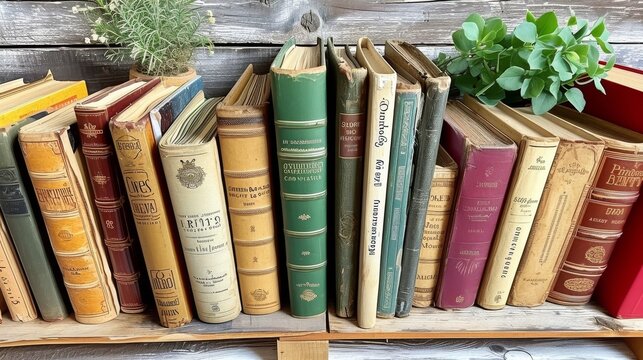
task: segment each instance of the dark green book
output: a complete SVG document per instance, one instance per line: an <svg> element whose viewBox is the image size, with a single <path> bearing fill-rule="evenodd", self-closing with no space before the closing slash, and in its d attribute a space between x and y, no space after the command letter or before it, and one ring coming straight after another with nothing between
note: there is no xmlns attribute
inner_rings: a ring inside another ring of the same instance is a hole
<svg viewBox="0 0 643 360"><path fill-rule="evenodd" d="M294 39L290 39L282 48L270 67L278 166L281 194L290 300L292 315L296 317L308 317L324 314L327 307L326 271L327 259L327 134L326 68L321 38L315 47L296 46Z"/></svg>
<svg viewBox="0 0 643 360"><path fill-rule="evenodd" d="M420 251L432 181L438 150L445 109L450 85L450 78L446 75L418 49L409 43L396 41L387 41L385 45L385 58L397 68L403 69L421 84L424 95L422 114L417 127L416 138L417 147L414 162L414 173L403 245L401 277L397 297L396 316L402 317L407 316L411 310Z"/></svg>
<svg viewBox="0 0 643 360"><path fill-rule="evenodd" d="M328 94L334 94L335 108L335 194L334 210L335 222L335 250L336 314L340 317L353 317L356 307L357 279L359 252L362 188L364 144L364 134L366 126L366 106L368 98L366 83L367 70L359 64L350 51L349 47L335 48L331 39L327 40L327 51L329 62L329 73L335 80L334 89Z"/></svg>
<svg viewBox="0 0 643 360"><path fill-rule="evenodd" d="M395 314L397 296L401 273L402 248L406 226L407 212L416 127L419 110L422 105L422 96L420 83L393 64L393 68L397 71L397 80L395 96L394 117L392 133L384 219L377 311L377 316L383 318L392 318Z"/></svg>
<svg viewBox="0 0 643 360"><path fill-rule="evenodd" d="M53 255L50 248L45 246L44 240L48 244L48 237L44 230L44 224L41 218L40 211L33 211L33 204L37 207L29 176L26 170L17 139L19 128L47 114L39 113L30 118L25 119L12 125L0 129L0 207L33 295L35 301L43 319L47 321L61 320L68 315L63 296L58 285L59 275L56 268L52 267Z"/></svg>

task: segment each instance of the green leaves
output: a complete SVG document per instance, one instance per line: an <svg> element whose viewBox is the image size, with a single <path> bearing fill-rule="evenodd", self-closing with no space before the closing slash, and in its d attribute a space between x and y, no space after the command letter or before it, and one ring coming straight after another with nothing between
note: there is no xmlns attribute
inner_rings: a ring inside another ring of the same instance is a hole
<svg viewBox="0 0 643 360"><path fill-rule="evenodd" d="M536 41L537 33L537 29L536 25L530 22L522 22L514 31L514 36L520 40L526 43L533 43Z"/></svg>
<svg viewBox="0 0 643 360"><path fill-rule="evenodd" d="M525 70L521 68L516 66L512 66L503 72L496 80L496 81L504 90L513 91L521 89L522 84L523 80L523 75L525 74Z"/></svg>
<svg viewBox="0 0 643 360"><path fill-rule="evenodd" d="M565 93L565 98L580 112L584 109L586 102L585 102L583 94L579 89L575 88L570 88L572 89L568 89Z"/></svg>

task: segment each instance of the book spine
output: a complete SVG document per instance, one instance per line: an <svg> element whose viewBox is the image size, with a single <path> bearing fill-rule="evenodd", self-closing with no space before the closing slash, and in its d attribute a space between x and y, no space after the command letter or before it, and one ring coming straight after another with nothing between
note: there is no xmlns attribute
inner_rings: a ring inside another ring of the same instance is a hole
<svg viewBox="0 0 643 360"><path fill-rule="evenodd" d="M111 262L114 277L117 287L122 311L128 313L139 313L145 310L146 306L142 297L139 264L140 257L137 250L137 243L131 233L133 228L131 213L125 202L119 171L109 131L109 115L107 111L95 112L77 111L76 115L80 133L82 148L90 178L94 196L94 203L98 212L104 240Z"/></svg>
<svg viewBox="0 0 643 360"><path fill-rule="evenodd" d="M400 91L399 85L396 93L389 165L382 244L377 311L377 317L392 318L395 314L401 267L403 240L406 224L407 206L411 176L416 120L419 103L419 88L417 92Z"/></svg>
<svg viewBox="0 0 643 360"><path fill-rule="evenodd" d="M309 317L325 313L327 305L326 275L327 259L326 247L327 231L327 120L326 95L326 72L297 75L280 74L273 71L271 84L274 104L277 154L280 181L291 311L294 317Z"/></svg>
<svg viewBox="0 0 643 360"><path fill-rule="evenodd" d="M633 205L639 196L641 185L643 181L643 155L608 148L603 153L601 164L592 188L585 200L579 222L564 262L548 298L549 301L564 304L580 305L589 302L597 283L606 267L615 244L620 237Z"/></svg>
<svg viewBox="0 0 643 360"><path fill-rule="evenodd" d="M457 177L457 169L436 168L432 181L430 195L420 253L412 306L418 307L428 307L432 305L439 272L444 243L450 218Z"/></svg>
<svg viewBox="0 0 643 360"><path fill-rule="evenodd" d="M184 255L198 316L201 321L212 323L219 323L232 320L240 314L241 307L230 232L216 141L212 139L209 143L188 148L184 146L163 146L159 148L161 158Z"/></svg>
<svg viewBox="0 0 643 360"><path fill-rule="evenodd" d="M83 189L84 183L83 175L74 155L68 140L62 140L69 135L65 131L52 133L19 135L22 150L54 253L62 273L63 278L77 321L90 324L102 323L114 319L118 314L119 308L111 275L100 241L98 231L92 223L93 213L87 195Z"/></svg>
<svg viewBox="0 0 643 360"><path fill-rule="evenodd" d="M502 214L495 235L478 295L477 302L481 307L488 309L499 309L504 307L529 235L548 175L556 153L558 142L551 141L547 142L529 140L525 139L521 144L520 151L510 189L507 194Z"/></svg>
<svg viewBox="0 0 643 360"><path fill-rule="evenodd" d="M561 139L556 156L552 165L526 245L507 301L509 305L534 307L544 303L560 266L580 213L580 207L595 176L603 149L603 145L584 143L577 143Z"/></svg>
<svg viewBox="0 0 643 360"><path fill-rule="evenodd" d="M281 306L277 266L277 253L276 249L269 153L266 124L267 112L238 117L226 117L221 109L218 113L218 133L225 180L232 233L236 255L237 269L244 314L268 314L279 310Z"/></svg>
<svg viewBox="0 0 643 360"><path fill-rule="evenodd" d="M182 262L179 256L178 238L171 209L166 199L167 190L164 183L159 180L160 160L149 121L141 120L135 123L110 121L110 128L114 145L133 215L161 325L170 328L183 326L192 320L192 311L182 267Z"/></svg>
<svg viewBox="0 0 643 360"><path fill-rule="evenodd" d="M17 137L18 128L31 120L24 120L24 124L16 124L8 132L0 132L0 205L5 221L21 263L26 277L43 320L52 321L64 319L67 315L67 309L55 275L56 270L52 264L53 256L50 249L45 247L43 242L48 238L43 227L38 226L42 221L39 214L33 209L32 201L36 201L32 186L21 155Z"/></svg>
<svg viewBox="0 0 643 360"><path fill-rule="evenodd" d="M416 136L418 145L413 178L413 182L404 238L404 248L402 256L402 268L396 306L396 316L403 317L408 315L411 309L421 246L430 194L430 190L438 152L443 123L443 119L447 101L450 84L449 77L434 79L428 79L426 84L421 121L419 122Z"/></svg>

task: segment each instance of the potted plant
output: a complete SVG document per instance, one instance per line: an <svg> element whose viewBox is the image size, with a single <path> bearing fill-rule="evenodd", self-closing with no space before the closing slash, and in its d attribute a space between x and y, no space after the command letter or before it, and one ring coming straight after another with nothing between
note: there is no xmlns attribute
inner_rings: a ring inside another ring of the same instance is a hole
<svg viewBox="0 0 643 360"><path fill-rule="evenodd" d="M130 71L130 78L138 77L145 78L160 76L165 85L180 85L197 75L191 64L194 50L198 47L207 47L211 53L213 46L209 38L198 32L204 22L214 24L214 18L211 11L207 11L205 16L201 15L195 0L95 0L91 6L83 7L76 6L71 9L75 13L86 13L91 23L91 36L84 39L86 43L98 43L108 45L107 58L114 61L123 61L130 58L134 63Z"/></svg>
<svg viewBox="0 0 643 360"><path fill-rule="evenodd" d="M615 64L612 46L608 42L609 33L606 29L603 16L590 25L587 20L577 18L573 13L564 26L560 26L555 12L547 12L537 18L527 10L526 18L508 35L506 23L496 17L484 19L478 14L471 14L452 36L457 55L440 54L436 62L438 66L452 76L453 83L461 92L474 96L487 105L494 105L499 101L511 104L530 102L535 114L543 114L557 104L568 101L579 111L583 110L585 102L581 91L575 87L576 84L593 82L597 89L605 93L600 81ZM610 55L603 66L599 61L601 51Z"/></svg>

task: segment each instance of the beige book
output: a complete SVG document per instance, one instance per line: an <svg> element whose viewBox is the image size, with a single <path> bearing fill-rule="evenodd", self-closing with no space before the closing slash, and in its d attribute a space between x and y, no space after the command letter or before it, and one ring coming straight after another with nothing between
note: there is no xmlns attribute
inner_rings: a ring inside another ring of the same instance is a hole
<svg viewBox="0 0 643 360"><path fill-rule="evenodd" d="M505 306L516 272L526 244L551 167L555 157L559 141L556 136L530 121L511 108L501 103L494 107L487 106L467 95L464 100L465 104L475 111L487 122L501 131L518 145L518 154L500 218L496 230L477 298L477 304L486 309L499 309Z"/></svg>
<svg viewBox="0 0 643 360"><path fill-rule="evenodd" d="M356 56L360 64L367 69L369 85L368 94L367 124L365 146L364 177L364 185L362 201L362 215L360 243L360 257L358 283L357 320L359 326L363 328L371 328L375 325L377 309L378 294L382 241L389 161L394 112L395 92L397 80L397 75L393 69L382 57L368 38L360 38L357 45Z"/></svg>
<svg viewBox="0 0 643 360"><path fill-rule="evenodd" d="M432 181L419 258L413 297L413 307L428 307L432 305L438 278L443 247L450 218L458 172L458 166L444 148L439 147L435 168Z"/></svg>
<svg viewBox="0 0 643 360"><path fill-rule="evenodd" d="M267 74L263 75L254 74L252 64L248 66L230 92L217 108L218 135L226 187L232 234L234 244L243 311L248 314L266 314L278 311L281 307L277 266L277 251L275 241L275 230L270 165L270 154L272 149L269 145L267 134L269 114L272 110L270 106L270 79Z"/></svg>
<svg viewBox="0 0 643 360"><path fill-rule="evenodd" d="M594 179L604 147L604 142L591 134L565 122L561 119L550 114L539 116L533 114L529 108L516 110L523 116L558 137L560 141L536 214L507 302L509 305L534 307L544 303L563 260L581 211L582 205Z"/></svg>

